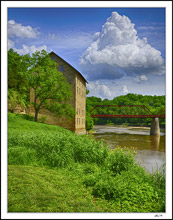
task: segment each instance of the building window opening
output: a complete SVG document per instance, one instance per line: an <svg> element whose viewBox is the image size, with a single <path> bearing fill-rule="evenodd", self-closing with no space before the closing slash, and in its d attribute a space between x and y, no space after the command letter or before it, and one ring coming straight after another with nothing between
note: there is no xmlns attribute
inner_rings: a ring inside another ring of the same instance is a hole
<svg viewBox="0 0 173 220"><path fill-rule="evenodd" d="M60 72L63 72L64 70L64 68L61 64L60 68Z"/></svg>

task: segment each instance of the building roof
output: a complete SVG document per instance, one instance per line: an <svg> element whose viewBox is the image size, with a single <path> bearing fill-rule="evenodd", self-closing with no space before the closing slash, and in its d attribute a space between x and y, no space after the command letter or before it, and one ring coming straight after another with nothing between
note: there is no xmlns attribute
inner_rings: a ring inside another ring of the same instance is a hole
<svg viewBox="0 0 173 220"><path fill-rule="evenodd" d="M88 83L86 79L84 78L82 74L71 65L59 56L54 52L53 51L49 53L52 54L53 54L58 57L62 60L67 64L72 67L75 71L79 73L79 74L84 80L84 81Z"/></svg>

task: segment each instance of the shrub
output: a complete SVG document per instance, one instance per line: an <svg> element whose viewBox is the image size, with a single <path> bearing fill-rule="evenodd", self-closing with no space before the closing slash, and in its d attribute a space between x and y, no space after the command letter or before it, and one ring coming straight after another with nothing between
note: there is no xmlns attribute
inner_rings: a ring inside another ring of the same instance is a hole
<svg viewBox="0 0 173 220"><path fill-rule="evenodd" d="M89 113L87 113L86 118L86 130L88 131L92 129L94 125L94 121L92 117L91 117Z"/></svg>
<svg viewBox="0 0 173 220"><path fill-rule="evenodd" d="M139 167L137 165L127 171L122 171L121 174L117 174L116 176L112 176L112 171L103 171L98 175L92 176L88 176L84 182L86 186L92 186L92 192L94 196L103 198L113 202L121 212L160 212L164 210L165 202L163 197L161 201L161 194L155 188L151 183L151 176L144 171L143 168Z"/></svg>
<svg viewBox="0 0 173 220"><path fill-rule="evenodd" d="M108 169L114 173L114 175L120 174L122 171L127 170L132 166L135 164L134 153L131 149L123 149L119 147L117 148L116 148L112 151L109 154L105 161L105 168Z"/></svg>
<svg viewBox="0 0 173 220"><path fill-rule="evenodd" d="M30 122L22 119L23 116L16 115L10 114L9 117L8 142L9 154L9 164L13 163L18 164L19 162L15 163L15 159L11 160L13 158L10 156L12 153L11 148L15 148L17 151L17 147L21 147L26 148L26 150L30 149L36 151L36 160L38 165L42 165L54 167L65 167L70 165L75 162L84 163L88 162L93 163L102 164L104 161L108 153L108 148L105 147L102 142L97 142L84 136L79 136L65 129L61 128L57 126L52 126L44 124L39 124L34 122Z"/></svg>
<svg viewBox="0 0 173 220"><path fill-rule="evenodd" d="M39 118L38 122L43 123L45 122L46 118L46 116L41 116L43 117Z"/></svg>
<svg viewBox="0 0 173 220"><path fill-rule="evenodd" d="M133 149L126 149L119 148L111 150L100 141L97 142L93 139L88 138L86 135L80 136L58 126L54 126L28 121L22 118L23 116L10 113L8 119L8 164L46 166L59 168L65 167L81 180L86 187L90 187L89 189L95 197L101 198L104 202L108 200L116 209L116 211L125 212L163 212L165 209L165 176L164 165L162 172L158 171L151 175L146 172L140 165L135 163L134 154L135 153Z"/></svg>

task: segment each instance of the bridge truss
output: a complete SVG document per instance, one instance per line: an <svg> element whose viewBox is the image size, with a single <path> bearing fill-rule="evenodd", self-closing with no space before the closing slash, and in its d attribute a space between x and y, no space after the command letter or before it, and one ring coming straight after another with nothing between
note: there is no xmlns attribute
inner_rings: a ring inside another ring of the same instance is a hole
<svg viewBox="0 0 173 220"><path fill-rule="evenodd" d="M144 105L96 105L90 112L92 118L165 118L165 109L161 109L160 113L154 114Z"/></svg>

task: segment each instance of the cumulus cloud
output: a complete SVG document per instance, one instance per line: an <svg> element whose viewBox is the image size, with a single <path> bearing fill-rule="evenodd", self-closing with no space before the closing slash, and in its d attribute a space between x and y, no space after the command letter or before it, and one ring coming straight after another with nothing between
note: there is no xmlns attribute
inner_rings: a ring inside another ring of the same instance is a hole
<svg viewBox="0 0 173 220"><path fill-rule="evenodd" d="M15 51L20 54L26 54L30 53L31 54L37 52L35 51L47 50L47 46L45 45L44 45L37 47L34 45L30 46L24 45L22 45L22 49L18 49L14 48Z"/></svg>
<svg viewBox="0 0 173 220"><path fill-rule="evenodd" d="M100 80L98 81L91 81L87 86L88 91L89 89L89 96L94 96L99 97L103 99L107 98L108 99L112 99L117 96L121 95L125 95L129 93L128 87L127 86L122 84L121 82L117 84L115 81L110 81ZM110 82L114 82L113 84Z"/></svg>
<svg viewBox="0 0 173 220"><path fill-rule="evenodd" d="M141 83L141 82L149 80L147 79L149 78L145 75L139 75L141 76L136 76L133 80L137 83Z"/></svg>
<svg viewBox="0 0 173 220"><path fill-rule="evenodd" d="M89 94L92 95L102 98L102 99L105 98L111 99L112 97L112 92L109 87L109 86L106 85L98 82L97 80L96 82L92 82L87 85L87 87L91 93Z"/></svg>
<svg viewBox="0 0 173 220"><path fill-rule="evenodd" d="M10 38L14 37L25 38L35 38L37 37L39 33L36 28L34 28L30 26L23 26L22 24L18 23L17 23L13 20L9 20L8 23L8 37Z"/></svg>
<svg viewBox="0 0 173 220"><path fill-rule="evenodd" d="M125 95L129 92L127 86L125 85L124 84L121 90L120 89L120 94Z"/></svg>
<svg viewBox="0 0 173 220"><path fill-rule="evenodd" d="M106 22L102 27L102 32L97 32L94 36L94 40L84 53L82 55L80 61L81 67L84 73L87 74L88 80L105 79L103 78L112 79L118 79L125 75L152 74L160 75L164 74L165 69L164 65L164 61L159 50L157 50L149 45L146 38L141 39L137 36L137 32L134 27L135 26L128 17L119 15L117 12L112 12L112 16L108 18Z"/></svg>

